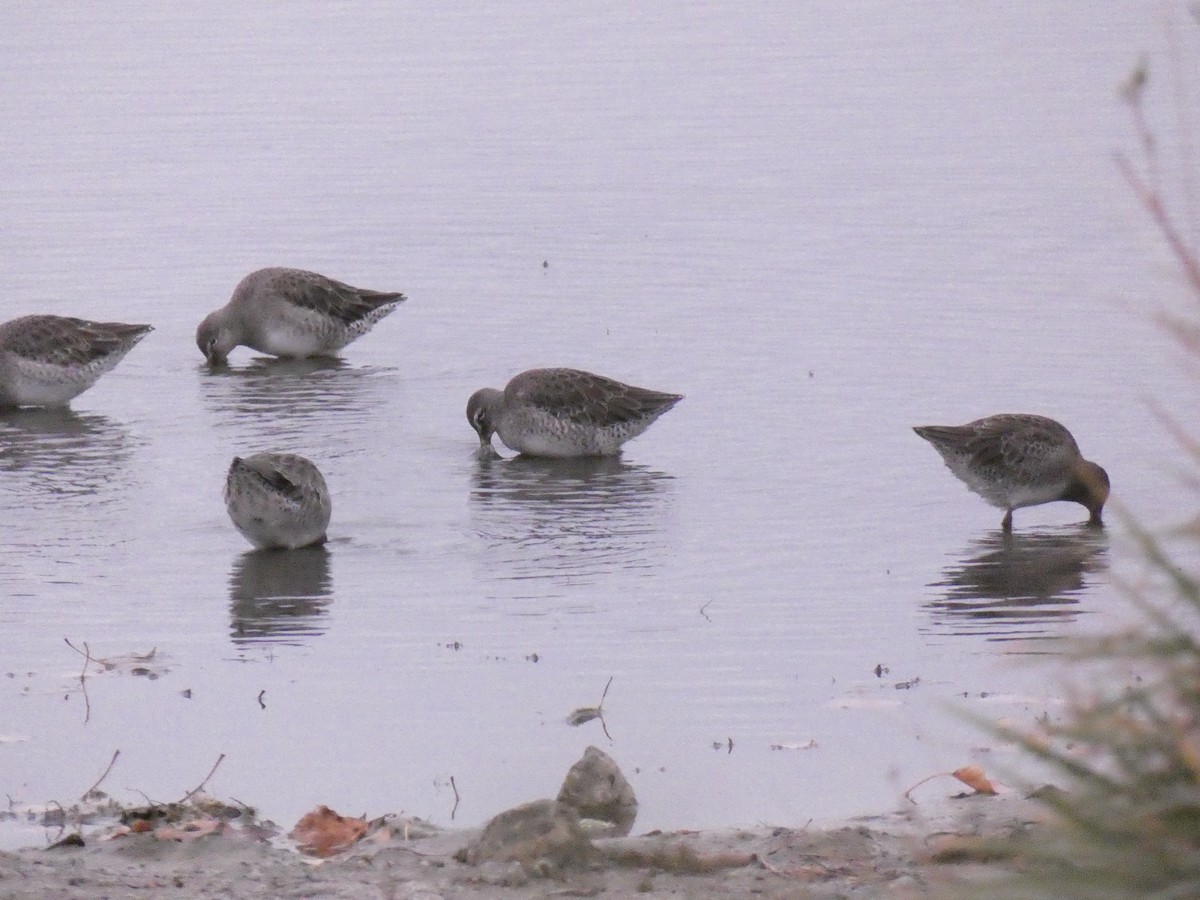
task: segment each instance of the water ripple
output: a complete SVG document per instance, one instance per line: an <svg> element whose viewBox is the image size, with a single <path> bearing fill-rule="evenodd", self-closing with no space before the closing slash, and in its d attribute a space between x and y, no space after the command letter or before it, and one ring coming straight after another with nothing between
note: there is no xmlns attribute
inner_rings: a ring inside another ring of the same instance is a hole
<svg viewBox="0 0 1200 900"><path fill-rule="evenodd" d="M588 580L617 571L655 568L664 553L663 530L669 508L673 476L616 458L553 460L519 457L505 460L480 460L472 478L471 500L474 531L483 544L486 566L493 577L509 580L537 579Z"/></svg>
<svg viewBox="0 0 1200 900"><path fill-rule="evenodd" d="M1079 615L1081 597L1107 567L1108 542L1105 533L1088 527L1073 526L1060 531L1016 532L995 531L972 541L953 564L945 568L941 579L930 586L944 590L943 596L925 604L939 633L984 635L990 640L1009 640L1048 636L1057 622L1069 621Z"/></svg>
<svg viewBox="0 0 1200 900"><path fill-rule="evenodd" d="M3 491L20 497L22 503L33 506L59 502L64 498L86 497L93 502L99 494L117 495L127 480L124 476L135 443L122 425L102 415L75 413L68 409L22 409L0 413L0 469L9 476L2 480Z"/></svg>
<svg viewBox="0 0 1200 900"><path fill-rule="evenodd" d="M329 552L323 547L310 547L291 551L259 550L246 552L235 561L229 578L231 638L235 645L244 646L259 644L299 644L326 631L329 605L333 599Z"/></svg>
<svg viewBox="0 0 1200 900"><path fill-rule="evenodd" d="M293 449L311 446L346 447L348 435L356 430L375 428L380 412L395 392L393 369L377 367L352 367L341 359L287 359L257 358L245 367L223 367L210 371L204 366L200 385L203 403L213 416L218 427L237 431L247 446Z"/></svg>

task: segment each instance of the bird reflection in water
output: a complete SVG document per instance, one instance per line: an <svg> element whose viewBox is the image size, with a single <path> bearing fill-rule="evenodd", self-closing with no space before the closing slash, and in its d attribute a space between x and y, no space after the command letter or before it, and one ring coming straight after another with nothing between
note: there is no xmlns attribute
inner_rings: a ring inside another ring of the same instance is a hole
<svg viewBox="0 0 1200 900"><path fill-rule="evenodd" d="M258 437L265 444L293 443L299 446L346 446L347 429L377 427L378 413L395 393L393 369L374 367L353 367L341 358L280 359L259 357L242 367L200 365L203 404L214 414L217 426L264 432Z"/></svg>
<svg viewBox="0 0 1200 900"><path fill-rule="evenodd" d="M230 578L231 637L235 645L272 644L301 645L306 639L320 635L326 630L325 621L332 595L329 552L321 546L292 550L256 550L245 553L235 561Z"/></svg>
<svg viewBox="0 0 1200 900"><path fill-rule="evenodd" d="M30 408L0 411L0 470L20 477L5 477L5 490L20 490L24 502L36 506L38 495L57 501L70 496L85 496L91 498L105 490L116 494L127 485L122 476L130 455L132 442L123 426L102 415L76 413L66 408Z"/></svg>
<svg viewBox="0 0 1200 900"><path fill-rule="evenodd" d="M1095 529L1073 526L1061 531L1020 533L996 531L972 542L957 563L946 568L941 580L930 586L944 589L944 596L926 604L938 628L953 634L982 635L995 642L1052 636L1054 623L1069 621L1080 613L1079 601L1108 563L1106 534Z"/></svg>
<svg viewBox="0 0 1200 900"><path fill-rule="evenodd" d="M475 532L485 543L488 569L495 577L513 579L545 578L578 581L617 571L654 568L663 554L663 521L668 512L673 476L624 461L619 457L548 459L519 456L510 459L478 457L471 495Z"/></svg>

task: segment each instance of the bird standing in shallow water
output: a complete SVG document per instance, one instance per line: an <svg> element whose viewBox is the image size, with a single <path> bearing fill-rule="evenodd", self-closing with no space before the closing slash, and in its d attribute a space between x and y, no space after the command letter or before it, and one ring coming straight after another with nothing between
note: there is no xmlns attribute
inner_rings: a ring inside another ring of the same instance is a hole
<svg viewBox="0 0 1200 900"><path fill-rule="evenodd" d="M406 299L402 293L360 289L316 273L290 268L264 268L247 275L237 286L227 305L209 314L197 328L196 343L211 365L224 364L230 352L240 344L279 357L303 357L332 355L365 333Z"/></svg>
<svg viewBox="0 0 1200 900"><path fill-rule="evenodd" d="M1011 530L1013 509L1063 500L1079 503L1090 511L1089 524L1102 525L1101 512L1111 490L1108 475L1102 467L1082 457L1075 439L1065 427L1053 419L1032 414L1001 414L980 419L961 426L916 426L914 431L934 446L950 470L972 490L992 505L1007 510L1001 525L1005 531Z"/></svg>
<svg viewBox="0 0 1200 900"><path fill-rule="evenodd" d="M96 322L71 317L44 314L23 316L0 325L0 407L39 406L65 406L73 398L89 388L104 374L114 368L133 347L152 330L151 325Z"/></svg>
<svg viewBox="0 0 1200 900"><path fill-rule="evenodd" d="M293 549L323 542L331 515L331 503L326 483L318 468L309 460L299 455L284 453L259 453L244 458L234 457L227 474L224 496L229 515L237 529L257 548Z"/></svg>
<svg viewBox="0 0 1200 900"><path fill-rule="evenodd" d="M481 450L491 450L491 437L494 432L511 449L527 455L559 458L616 455L622 444L643 432L659 417L681 400L682 396L628 385L609 378L568 367L527 370L511 379L503 391L487 387L475 392L468 401L466 417L480 437Z"/></svg>

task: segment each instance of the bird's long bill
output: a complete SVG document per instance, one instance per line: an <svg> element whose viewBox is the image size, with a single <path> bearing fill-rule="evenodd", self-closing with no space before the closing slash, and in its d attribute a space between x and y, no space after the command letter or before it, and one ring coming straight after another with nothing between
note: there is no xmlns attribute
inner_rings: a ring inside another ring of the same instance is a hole
<svg viewBox="0 0 1200 900"><path fill-rule="evenodd" d="M486 437L480 437L480 444L475 453L476 457L481 460L489 460L501 458L499 454L492 444L490 436Z"/></svg>

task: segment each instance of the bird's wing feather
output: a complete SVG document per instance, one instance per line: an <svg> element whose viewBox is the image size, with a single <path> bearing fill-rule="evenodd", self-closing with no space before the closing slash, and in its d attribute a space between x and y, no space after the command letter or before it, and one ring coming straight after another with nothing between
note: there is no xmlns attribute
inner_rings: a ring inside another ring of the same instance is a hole
<svg viewBox="0 0 1200 900"><path fill-rule="evenodd" d="M407 298L400 292L383 292L357 288L331 278L297 270L284 273L278 276L275 287L279 293L295 306L338 319L348 325L353 324L367 317L380 307L401 302Z"/></svg>
<svg viewBox="0 0 1200 900"><path fill-rule="evenodd" d="M509 402L523 403L576 423L602 427L633 421L664 412L681 399L678 395L649 390L625 384L610 378L574 369L542 369L523 373L512 380L506 389Z"/></svg>

